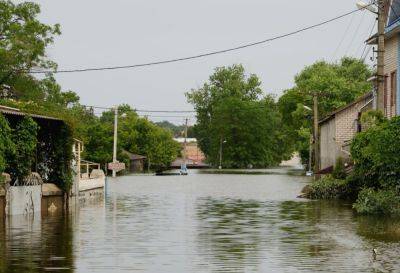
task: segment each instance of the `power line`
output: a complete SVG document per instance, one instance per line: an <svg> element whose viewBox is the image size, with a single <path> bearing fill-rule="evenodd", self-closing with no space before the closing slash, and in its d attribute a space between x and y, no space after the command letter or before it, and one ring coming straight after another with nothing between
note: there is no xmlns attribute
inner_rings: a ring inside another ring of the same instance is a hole
<svg viewBox="0 0 400 273"><path fill-rule="evenodd" d="M132 109L133 111L141 113L196 113L195 111L187 110L149 110L143 109L145 110L139 109ZM106 110L112 110L115 108L111 107L99 106L86 105L82 105L82 106L90 109L90 108Z"/></svg>
<svg viewBox="0 0 400 273"><path fill-rule="evenodd" d="M369 43L365 42L363 50L361 55L360 60L364 60L365 61L364 53L366 52L366 47L367 49L368 44ZM374 22L367 38L367 39L370 38L375 28L377 22L375 19ZM367 54L365 55L368 55L368 51Z"/></svg>
<svg viewBox="0 0 400 273"><path fill-rule="evenodd" d="M332 62L336 57L337 53L344 41L344 40L346 37L351 26L352 26L355 16L355 14L353 14L349 23L347 26L347 27L339 43L334 52L332 59Z"/></svg>
<svg viewBox="0 0 400 273"><path fill-rule="evenodd" d="M357 26L354 34L349 45L348 46L346 50L345 54L346 56L352 46L354 42L359 31L364 19L366 12L364 9L360 20L358 25Z"/></svg>
<svg viewBox="0 0 400 273"><path fill-rule="evenodd" d="M360 11L357 9L346 13L310 26L299 29L288 33L259 41L242 45L235 47L206 53L185 57L178 58L167 60L156 61L147 63L137 64L121 66L97 67L87 68L69 69L57 70L53 71L49 70L45 71L24 71L33 74L58 73L74 73L79 72L100 71L109 70L126 69L144 67L165 64L197 59L210 56L239 50L263 44L280 39L295 35L302 32L319 27L321 26L343 18Z"/></svg>

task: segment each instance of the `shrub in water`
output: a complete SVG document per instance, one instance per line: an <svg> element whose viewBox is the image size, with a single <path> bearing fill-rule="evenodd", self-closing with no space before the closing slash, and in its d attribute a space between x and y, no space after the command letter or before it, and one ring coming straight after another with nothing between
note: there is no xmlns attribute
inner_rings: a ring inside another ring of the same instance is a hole
<svg viewBox="0 0 400 273"><path fill-rule="evenodd" d="M339 157L336 162L336 164L332 173L332 177L336 179L345 179L347 175L346 172L345 163L343 159L344 158Z"/></svg>
<svg viewBox="0 0 400 273"><path fill-rule="evenodd" d="M376 190L369 188L362 190L359 194L357 201L353 206L359 214L364 214L389 215L400 215L400 195L394 190Z"/></svg>
<svg viewBox="0 0 400 273"><path fill-rule="evenodd" d="M346 180L336 179L331 176L326 176L311 185L309 196L312 199L338 199L347 197L348 190L348 186Z"/></svg>

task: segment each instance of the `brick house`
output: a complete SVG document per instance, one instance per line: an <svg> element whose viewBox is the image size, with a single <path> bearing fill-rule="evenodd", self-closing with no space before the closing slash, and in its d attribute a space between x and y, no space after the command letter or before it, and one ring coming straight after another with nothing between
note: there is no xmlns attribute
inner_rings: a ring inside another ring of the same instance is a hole
<svg viewBox="0 0 400 273"><path fill-rule="evenodd" d="M350 157L350 151L349 149L351 141L357 133L361 131L360 119L362 112L372 109L373 97L373 93L369 92L351 103L327 115L326 117L319 121L320 135L320 169L322 173L325 170L332 169L339 157L343 158L344 160L348 160Z"/></svg>
<svg viewBox="0 0 400 273"><path fill-rule="evenodd" d="M400 0L388 0L386 9L387 19L387 25L385 31L385 55L384 59L385 87L383 98L384 98L384 108L382 110L386 117L390 118L395 116L400 115L400 74L398 70L400 59L399 57L400 53ZM377 34L376 34L367 40L367 44L372 45L377 45Z"/></svg>

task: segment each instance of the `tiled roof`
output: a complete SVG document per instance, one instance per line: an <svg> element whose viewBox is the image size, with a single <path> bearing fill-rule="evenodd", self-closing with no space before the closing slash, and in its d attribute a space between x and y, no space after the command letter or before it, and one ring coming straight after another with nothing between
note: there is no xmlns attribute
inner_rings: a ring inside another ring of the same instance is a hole
<svg viewBox="0 0 400 273"><path fill-rule="evenodd" d="M0 106L0 113L11 115L24 116L30 116L34 118L42 119L55 120L60 121L62 120L57 118L46 116L40 115L27 113L23 112L16 108L9 107L1 105Z"/></svg>

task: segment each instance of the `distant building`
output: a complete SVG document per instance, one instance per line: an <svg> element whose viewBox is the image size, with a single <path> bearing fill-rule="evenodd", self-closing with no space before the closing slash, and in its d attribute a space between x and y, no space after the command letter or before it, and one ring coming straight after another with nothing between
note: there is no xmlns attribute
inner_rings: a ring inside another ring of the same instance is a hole
<svg viewBox="0 0 400 273"><path fill-rule="evenodd" d="M186 162L189 167L197 167L202 168L207 167L209 166L204 163L206 159L206 158L204 154L200 149L198 146L197 139L195 138L187 138L186 141L187 142L186 146L186 150L185 152L184 146L185 138L175 138L174 140L181 144L181 148L182 148L181 152L182 156L184 153L186 154L187 162ZM175 168L183 164L183 159L181 158L177 158L171 165L171 167Z"/></svg>
<svg viewBox="0 0 400 273"><path fill-rule="evenodd" d="M373 97L373 93L369 92L351 103L331 113L321 120L319 121L320 133L320 165L319 169L323 171L327 169L332 168L340 157L346 160L350 159L350 144L356 133L362 131L360 120L362 112L372 109Z"/></svg>
<svg viewBox="0 0 400 273"><path fill-rule="evenodd" d="M127 151L123 151L123 153L127 155L129 158L130 162L128 171L132 173L139 173L144 171L145 161L148 158L145 156L139 155L131 153Z"/></svg>

